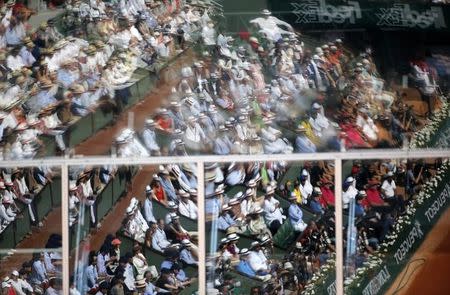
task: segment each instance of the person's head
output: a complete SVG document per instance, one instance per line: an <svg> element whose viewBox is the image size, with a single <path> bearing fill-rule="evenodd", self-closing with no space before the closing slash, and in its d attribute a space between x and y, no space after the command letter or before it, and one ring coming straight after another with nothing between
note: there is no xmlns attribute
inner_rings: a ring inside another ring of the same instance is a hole
<svg viewBox="0 0 450 295"><path fill-rule="evenodd" d="M144 273L144 277L146 281L147 282L151 282L153 279L153 275L151 271L149 270L148 270Z"/></svg>
<svg viewBox="0 0 450 295"><path fill-rule="evenodd" d="M11 272L11 278L13 281L17 281L18 280L20 275L18 271L16 270L15 270Z"/></svg>
<svg viewBox="0 0 450 295"><path fill-rule="evenodd" d="M158 226L159 229L164 229L165 224L163 219L159 219L157 220Z"/></svg>
<svg viewBox="0 0 450 295"><path fill-rule="evenodd" d="M306 183L307 177L308 176L302 175L300 177L300 183L303 185Z"/></svg>
<svg viewBox="0 0 450 295"><path fill-rule="evenodd" d="M29 261L27 261L22 264L22 270L27 273L31 273L32 269L32 263ZM33 254L33 259L34 261L35 254Z"/></svg>
<svg viewBox="0 0 450 295"><path fill-rule="evenodd" d="M119 249L121 244L121 241L120 240L116 238L117 239L113 239L111 243L114 249Z"/></svg>
<svg viewBox="0 0 450 295"><path fill-rule="evenodd" d="M89 257L89 265L96 265L97 259L97 257L96 252L92 251L91 250Z"/></svg>
<svg viewBox="0 0 450 295"><path fill-rule="evenodd" d="M240 250L239 254L240 260L244 261L248 261L249 259L249 254L250 254L248 249L246 248L244 248Z"/></svg>
<svg viewBox="0 0 450 295"><path fill-rule="evenodd" d="M146 197L147 199L152 200L154 196L154 192L153 191L149 185L146 186L146 192L145 190Z"/></svg>
<svg viewBox="0 0 450 295"><path fill-rule="evenodd" d="M58 278L53 278L49 280L49 286L53 288L53 289L60 290L62 286L62 280Z"/></svg>
<svg viewBox="0 0 450 295"><path fill-rule="evenodd" d="M181 268L181 266L177 263L173 263L171 268L172 272L176 275L180 272Z"/></svg>
<svg viewBox="0 0 450 295"><path fill-rule="evenodd" d="M172 219L171 223L175 226L179 226L180 224L179 216L177 215L175 216L173 216Z"/></svg>
<svg viewBox="0 0 450 295"><path fill-rule="evenodd" d="M133 255L136 255L141 253L142 249L140 245L135 245L133 248Z"/></svg>
<svg viewBox="0 0 450 295"><path fill-rule="evenodd" d="M392 182L393 178L394 175L392 171L389 171L386 176L386 179L389 181L387 182Z"/></svg>
<svg viewBox="0 0 450 295"><path fill-rule="evenodd" d="M166 280L171 274L171 270L167 268L162 268L161 271L161 276L163 280Z"/></svg>
<svg viewBox="0 0 450 295"><path fill-rule="evenodd" d="M259 295L261 294L261 290L260 287L256 286L255 286L251 288L250 293L252 295Z"/></svg>

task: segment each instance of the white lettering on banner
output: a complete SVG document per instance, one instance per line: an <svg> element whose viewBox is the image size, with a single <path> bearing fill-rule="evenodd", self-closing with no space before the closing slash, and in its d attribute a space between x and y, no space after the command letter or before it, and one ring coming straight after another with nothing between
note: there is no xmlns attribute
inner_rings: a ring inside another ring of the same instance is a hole
<svg viewBox="0 0 450 295"><path fill-rule="evenodd" d="M421 225L419 221L417 219L414 224L414 226L409 233L407 237L401 244L399 248L396 252L394 256L396 260L397 264L399 264L406 256L406 255L415 243L417 240L421 239L424 235L421 229Z"/></svg>
<svg viewBox="0 0 450 295"><path fill-rule="evenodd" d="M364 295L374 295L378 293L381 289L384 284L389 280L391 276L388 270L386 264L380 271L368 284L364 289L362 293Z"/></svg>
<svg viewBox="0 0 450 295"><path fill-rule="evenodd" d="M383 26L402 27L411 28L418 27L423 29L428 28L434 25L434 28L438 29L447 27L443 13L442 8L440 7L433 6L429 9L422 12L412 10L409 4L393 4L393 7L389 8L379 8L380 13L375 13L378 18L377 26Z"/></svg>
<svg viewBox="0 0 450 295"><path fill-rule="evenodd" d="M335 281L330 285L328 286L327 291L329 295L335 295L336 293L336 281Z"/></svg>
<svg viewBox="0 0 450 295"><path fill-rule="evenodd" d="M444 189L439 196L431 205L425 212L425 216L427 217L429 223L432 220L440 210L445 204L450 197L450 185L448 184L447 183Z"/></svg>
<svg viewBox="0 0 450 295"><path fill-rule="evenodd" d="M355 1L348 1L346 5L333 5L327 4L325 0L305 0L298 3L291 3L294 9L293 13L297 16L296 23L313 24L318 23L322 23L326 24L333 23L341 24L348 21L349 23L354 24L356 20L362 18L359 2Z"/></svg>

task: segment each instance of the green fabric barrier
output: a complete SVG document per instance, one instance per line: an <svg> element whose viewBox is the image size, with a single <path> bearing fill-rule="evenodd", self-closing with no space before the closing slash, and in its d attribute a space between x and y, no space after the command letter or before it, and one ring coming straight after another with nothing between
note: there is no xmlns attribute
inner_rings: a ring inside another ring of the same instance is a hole
<svg viewBox="0 0 450 295"><path fill-rule="evenodd" d="M97 215L98 221L101 221L106 214L111 210L111 203L112 195L107 192L109 191L102 191L100 195L96 197L98 198L96 199L97 209Z"/></svg>
<svg viewBox="0 0 450 295"><path fill-rule="evenodd" d="M282 179L279 183L281 184L285 184L289 179L291 182L295 181L300 174L301 172L301 167L299 164L295 163L288 169Z"/></svg>
<svg viewBox="0 0 450 295"><path fill-rule="evenodd" d="M17 221L13 221L13 223L9 224L4 230L4 231L0 233L0 249L4 250L7 249L14 249L16 246L15 239L16 241L14 227L15 227L14 222L16 222ZM5 256L7 255L2 253L0 255Z"/></svg>
<svg viewBox="0 0 450 295"><path fill-rule="evenodd" d="M14 244L16 245L25 238L25 237L31 230L30 216L29 213L28 208L24 207L23 211L22 209L22 214L23 218L19 219L16 219L14 222L15 237ZM39 217L42 219L42 216Z"/></svg>
<svg viewBox="0 0 450 295"><path fill-rule="evenodd" d="M275 245L281 248L286 248L295 241L295 240L298 235L294 230L292 226L289 218L288 217L285 221L274 236L273 241Z"/></svg>
<svg viewBox="0 0 450 295"><path fill-rule="evenodd" d="M70 229L70 248L71 250L77 247L79 242L83 240L89 234L90 230L90 211L89 206L85 206L83 210L82 206L79 212L79 218L78 223L74 224ZM77 235L79 235L79 240L77 240Z"/></svg>
<svg viewBox="0 0 450 295"><path fill-rule="evenodd" d="M50 186L50 192L52 200L53 207L56 207L61 206L62 198L61 185L62 185L60 177L55 177L57 178L52 179L52 182Z"/></svg>
<svg viewBox="0 0 450 295"><path fill-rule="evenodd" d="M42 156L45 157L55 155L56 150L57 146L56 142L53 136L43 134L38 137L41 142L42 142L43 146Z"/></svg>
<svg viewBox="0 0 450 295"><path fill-rule="evenodd" d="M112 181L113 183L112 191L113 195L112 199L114 204L117 202L124 192L126 187L126 180L119 177L119 175L116 175Z"/></svg>
<svg viewBox="0 0 450 295"><path fill-rule="evenodd" d="M74 124L69 127L65 134L66 140L65 142L68 143L68 147L73 147L85 140L93 134L93 115L94 114L90 113L86 116L81 118Z"/></svg>
<svg viewBox="0 0 450 295"><path fill-rule="evenodd" d="M106 126L113 120L114 116L113 111L106 113L100 110L99 110L93 114L93 133L94 133L98 131Z"/></svg>
<svg viewBox="0 0 450 295"><path fill-rule="evenodd" d="M52 205L52 196L51 192L53 191L51 182L43 188L35 198L34 202L35 202L37 209L38 218L41 220L50 212L53 206Z"/></svg>

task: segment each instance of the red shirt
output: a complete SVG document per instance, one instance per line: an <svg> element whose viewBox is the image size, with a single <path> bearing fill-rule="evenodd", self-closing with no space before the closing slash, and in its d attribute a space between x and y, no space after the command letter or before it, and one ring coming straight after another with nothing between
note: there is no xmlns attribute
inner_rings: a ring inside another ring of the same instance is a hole
<svg viewBox="0 0 450 295"><path fill-rule="evenodd" d="M170 131L171 130L173 125L173 121L170 117L166 117L166 118L161 117L159 118L158 118L156 123L164 130Z"/></svg>
<svg viewBox="0 0 450 295"><path fill-rule="evenodd" d="M153 190L157 199L159 202L163 202L165 198L164 195L164 191L162 187L162 186L158 187L154 187Z"/></svg>
<svg viewBox="0 0 450 295"><path fill-rule="evenodd" d="M335 204L335 198L334 191L329 188L325 186L322 186L321 188L322 196L320 199L321 204L324 206L330 205L334 206Z"/></svg>
<svg viewBox="0 0 450 295"><path fill-rule="evenodd" d="M369 205L373 206L377 206L385 204L384 203L384 202L380 195L379 191L376 189L371 188L366 191L367 195L366 199Z"/></svg>

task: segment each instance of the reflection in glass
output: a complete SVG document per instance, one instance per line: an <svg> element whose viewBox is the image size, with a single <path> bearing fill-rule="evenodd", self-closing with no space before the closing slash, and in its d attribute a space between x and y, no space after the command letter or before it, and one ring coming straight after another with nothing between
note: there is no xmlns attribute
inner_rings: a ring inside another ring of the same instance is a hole
<svg viewBox="0 0 450 295"><path fill-rule="evenodd" d="M429 215L432 210L434 216L439 216L441 211L446 208L439 200L444 195L448 193L448 162L440 159L405 159L403 160L392 160L348 161L343 165L345 178L343 189L344 224L346 224L346 231L344 235L345 283L346 289L349 294L360 294L363 288L367 288L370 292L387 291L419 246L424 237L433 226L435 221Z"/></svg>
<svg viewBox="0 0 450 295"><path fill-rule="evenodd" d="M2 280L2 294L13 294L15 289L19 295L22 287L25 292L31 293L60 291L62 287L61 279L62 265L61 207L61 182L59 169L46 166L28 168L0 168L0 276Z"/></svg>
<svg viewBox="0 0 450 295"><path fill-rule="evenodd" d="M205 164L205 196L207 252L207 292L226 292L232 290L237 294L250 294L254 292L266 292L273 294L282 290L289 290L293 292L305 290L313 280L317 281L317 274L330 268L327 264L334 265L334 192L333 187L334 165L324 162L287 163L283 162L251 162L249 163L233 163L221 166L214 164ZM334 273L327 275L321 274L322 280L331 285Z"/></svg>
<svg viewBox="0 0 450 295"><path fill-rule="evenodd" d="M197 210L197 186L196 165L185 164L141 167L126 166L78 167L70 167L69 176L70 219L72 270L74 277L73 287L83 293L101 290L113 290L122 289L128 292L142 292L147 288L155 288L161 292L168 291L183 294L191 294L197 290L198 263Z"/></svg>

